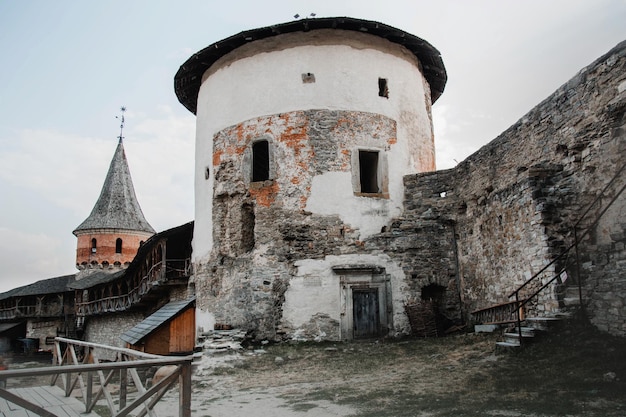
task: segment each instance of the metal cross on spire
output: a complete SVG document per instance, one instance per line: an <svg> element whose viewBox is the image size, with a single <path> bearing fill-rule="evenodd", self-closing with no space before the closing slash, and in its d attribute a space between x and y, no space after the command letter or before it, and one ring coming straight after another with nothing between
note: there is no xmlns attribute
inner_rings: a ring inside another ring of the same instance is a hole
<svg viewBox="0 0 626 417"><path fill-rule="evenodd" d="M118 137L119 141L122 142L123 138L123 130L125 121L124 114L125 110L126 112L126 107L124 106L123 105L120 109L122 113L121 116L117 116L115 117L121 120L120 129L120 134Z"/></svg>

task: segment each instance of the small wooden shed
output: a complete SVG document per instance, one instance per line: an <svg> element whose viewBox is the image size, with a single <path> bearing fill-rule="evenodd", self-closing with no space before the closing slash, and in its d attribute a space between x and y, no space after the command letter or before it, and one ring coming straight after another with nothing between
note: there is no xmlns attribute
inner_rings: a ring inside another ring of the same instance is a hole
<svg viewBox="0 0 626 417"><path fill-rule="evenodd" d="M195 298L183 301L170 302L135 326L121 335L121 339L126 342L128 348L148 353L161 355L178 354L187 354L193 352L195 345Z"/></svg>

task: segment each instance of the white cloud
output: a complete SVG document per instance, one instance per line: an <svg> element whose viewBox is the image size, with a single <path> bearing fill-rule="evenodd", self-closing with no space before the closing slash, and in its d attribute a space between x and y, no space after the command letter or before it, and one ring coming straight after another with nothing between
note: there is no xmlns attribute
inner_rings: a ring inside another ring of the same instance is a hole
<svg viewBox="0 0 626 417"><path fill-rule="evenodd" d="M90 196L98 195L108 162L104 154L112 155L114 149L111 142L96 138L75 136L52 131L24 129L5 141L10 141L14 144L11 148L0 147L0 164L3 168L0 172L0 180L14 186L30 190L37 194L47 204L51 203L77 213L85 213L95 202L92 196L92 202L88 202ZM101 179L99 184L94 179Z"/></svg>
<svg viewBox="0 0 626 417"><path fill-rule="evenodd" d="M4 267L0 279L0 292L4 292L13 288L29 284L35 281L56 276L74 273L73 264L63 265L68 258L73 261L74 252L70 252L68 256L61 253L63 248L59 240L41 233L30 234L0 226L0 261ZM50 271L64 271L53 275Z"/></svg>
<svg viewBox="0 0 626 417"><path fill-rule="evenodd" d="M114 138L103 139L42 130L26 129L0 139L0 194L12 196L11 206L19 207L17 211L4 210L0 225L0 234L3 269L0 273L0 286L15 279L43 279L73 272L76 240L70 233L91 211L98 197L117 143ZM147 219L158 232L193 220L193 186L195 121L193 115L176 115L168 107L162 107L150 118L143 115L128 114L132 127L124 131L124 145L138 199ZM49 235L61 237L54 240Z"/></svg>
<svg viewBox="0 0 626 417"><path fill-rule="evenodd" d="M137 196L147 219L157 231L179 225L193 219L194 144L195 136L195 117L191 115L176 115L167 106L162 106L157 114L150 118L133 121L132 128L128 130L124 144Z"/></svg>

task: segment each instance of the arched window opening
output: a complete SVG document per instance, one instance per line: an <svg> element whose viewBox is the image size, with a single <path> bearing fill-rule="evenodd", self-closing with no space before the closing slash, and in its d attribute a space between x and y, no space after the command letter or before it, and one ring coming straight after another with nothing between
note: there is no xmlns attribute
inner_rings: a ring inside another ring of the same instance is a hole
<svg viewBox="0 0 626 417"><path fill-rule="evenodd" d="M421 296L422 300L431 301L438 305L443 303L445 301L446 291L446 287L440 285L434 284L430 284L421 288Z"/></svg>
<svg viewBox="0 0 626 417"><path fill-rule="evenodd" d="M91 251L92 253L96 253L97 249L97 242L96 238L92 238L91 241Z"/></svg>
<svg viewBox="0 0 626 417"><path fill-rule="evenodd" d="M269 142L266 140L256 141L252 146L252 182L263 181L270 179L269 149Z"/></svg>
<svg viewBox="0 0 626 417"><path fill-rule="evenodd" d="M121 238L117 238L116 241L116 246L115 253L117 254L121 254L122 252L122 240Z"/></svg>

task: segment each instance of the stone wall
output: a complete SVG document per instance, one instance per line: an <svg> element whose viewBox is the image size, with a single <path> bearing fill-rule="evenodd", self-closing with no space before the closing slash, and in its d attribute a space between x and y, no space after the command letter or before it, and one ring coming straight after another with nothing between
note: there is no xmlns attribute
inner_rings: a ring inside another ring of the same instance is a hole
<svg viewBox="0 0 626 417"><path fill-rule="evenodd" d="M133 313L112 313L100 316L92 316L87 319L85 323L85 327L84 340L93 343L103 344L114 347L125 347L125 342L119 337L125 332L133 327L145 318L143 314L137 312Z"/></svg>
<svg viewBox="0 0 626 417"><path fill-rule="evenodd" d="M407 260L407 264L426 275L455 275L459 284L462 307L465 313L495 303L509 301L508 294L529 278L574 242L573 227L602 188L617 174L626 159L625 111L626 107L626 43L622 43L578 74L497 138L451 170L405 177L406 196L403 228L423 225L425 221L433 222L439 227L416 228L416 240L440 242L443 235L450 236L447 250L455 250L458 268L454 268L449 255L442 253L439 258L446 266ZM595 227L588 220L579 226L579 235L592 226L579 248L582 262L582 279L588 295L586 309L592 322L602 329L615 334L626 335L626 318L624 305L626 252L624 248L626 222L624 215L626 204L623 194ZM530 310L535 314L558 309L557 286L545 291ZM573 262L562 277L566 285L576 280L576 268ZM433 256L433 248L442 247L432 243L418 250L417 258ZM543 281L554 274L566 261L559 261L545 271ZM607 191L606 202L619 191L619 184ZM597 215L602 208L600 203L590 212ZM623 186L626 171L619 175Z"/></svg>
<svg viewBox="0 0 626 417"><path fill-rule="evenodd" d="M47 320L27 320L26 338L34 338L39 340L39 348L43 350L53 350L54 346L53 344L46 344L46 338L56 337L59 329L62 329L64 325L64 321L61 319L51 319Z"/></svg>
<svg viewBox="0 0 626 417"><path fill-rule="evenodd" d="M468 321L473 310L509 301L511 292L554 261L520 296L528 296L564 267L566 272L527 307L531 316L553 313L563 306L563 288L581 280L585 288L585 310L593 324L614 334L625 335L626 197L622 194L597 225L588 220L579 225L581 278L572 256L556 259L560 253L574 243L574 225L607 182L617 174L626 159L626 42L582 71L490 143L452 169L404 176L404 210L372 234L353 226L348 216L308 210L311 187L315 186L315 176L334 170L349 171L350 160L334 141L324 141L324 128L315 133L313 112L291 114L289 124L302 119L301 129L273 134L274 144L286 143L284 155L274 154L274 173L285 168L294 174L255 186L241 177L247 142L264 134L244 124L223 131L216 135L214 213L215 246L210 259L196 266L196 287L199 307L214 314L215 322L244 327L253 331L256 338L314 340L344 338L351 280L364 280L388 299L389 314L384 317L390 335L397 336L410 332L403 306L435 296L441 315L453 322ZM393 127L386 118L373 118L386 133L377 139L389 144ZM624 183L625 171L619 177L621 182L607 191L602 203L607 203ZM332 113L332 127L343 119L362 115ZM267 116L272 126L288 127L280 116ZM591 210L593 219L601 212L601 203ZM305 144L299 135L305 131L312 138ZM340 271L356 270L359 279ZM367 278L367 269L380 271ZM373 207L370 214L375 217L381 212ZM264 124L256 120L255 129Z"/></svg>

